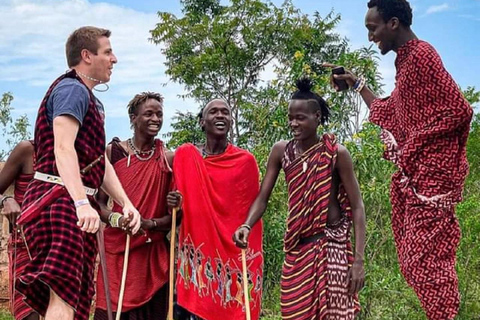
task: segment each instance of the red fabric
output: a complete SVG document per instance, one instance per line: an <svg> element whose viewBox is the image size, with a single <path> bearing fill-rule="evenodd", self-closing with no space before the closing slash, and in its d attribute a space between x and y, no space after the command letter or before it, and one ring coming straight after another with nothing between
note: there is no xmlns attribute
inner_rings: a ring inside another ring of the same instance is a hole
<svg viewBox="0 0 480 320"><path fill-rule="evenodd" d="M432 46L422 40L413 40L408 42L398 50L395 63L397 71L395 88L389 98L373 100L370 111L370 120L383 128L382 136L387 148L385 157L398 165L399 171L393 176L391 190L392 214L392 223L400 265L407 282L413 287L425 310L429 319L452 319L458 311L459 303L458 283L455 268L455 255L459 240L460 233L454 213L454 205L461 201L464 181L468 173L468 165L466 157L466 144L473 111L450 75L445 69L438 54Z"/></svg>
<svg viewBox="0 0 480 320"><path fill-rule="evenodd" d="M17 203L22 204L26 190L27 190L28 185L33 178L33 174L20 174L15 180L14 194L14 198Z"/></svg>
<svg viewBox="0 0 480 320"><path fill-rule="evenodd" d="M122 311L127 312L148 302L168 281L169 255L167 245L166 234L156 231L148 231L146 236L135 236L131 238L128 269ZM114 168L123 187L132 203L139 211L144 219L161 218L167 214L166 197L172 177L165 155L163 143L157 139L155 153L149 161L140 161L133 154L130 158L130 166L127 168L128 156L114 163ZM117 306L124 260L126 237L125 233L120 229L107 226L104 232L106 256L113 311ZM97 281L97 308L107 310L104 288L103 274L99 271ZM122 208L118 204L114 204L113 212L121 212ZM112 150L117 147L112 144ZM150 238L151 242L146 242Z"/></svg>
<svg viewBox="0 0 480 320"><path fill-rule="evenodd" d="M18 228L14 226L8 240L9 276L10 309L13 316L17 319L23 319L34 312L23 300L23 296L18 293L14 288L14 282L21 273L22 273L30 259L23 239ZM33 178L33 174L20 174L15 180L14 197L15 201L21 205L28 185Z"/></svg>
<svg viewBox="0 0 480 320"><path fill-rule="evenodd" d="M245 221L250 206L259 192L259 171L254 157L246 151L229 144L225 152L221 155L202 157L198 149L190 143L176 149L174 161L174 174L177 187L184 197L183 208L184 212L179 236L177 290L178 303L187 310L206 320L224 320L226 315L230 319L245 319L242 271L241 250L234 245L232 236L238 226ZM248 279L250 299L251 319L258 319L261 306L262 272L263 265L262 246L262 223L260 222L251 231L247 256Z"/></svg>
<svg viewBox="0 0 480 320"><path fill-rule="evenodd" d="M348 295L347 288L344 283L340 283L339 279L346 279L348 269L353 262L353 257L350 240L350 233L352 218L351 209L343 187L339 188L338 200L342 210L342 221L334 228L327 227L327 217L331 191L332 187L331 178L337 155L337 146L334 136L326 134L321 141L299 156L296 155L296 141L292 140L287 144L282 162L288 187L289 201L289 213L284 243L285 258L282 270L281 287L281 303L282 319L292 319L296 320L309 319L319 320L328 319L353 319L355 314L359 309L357 297ZM325 236L312 243L301 244L299 240L323 233Z"/></svg>
<svg viewBox="0 0 480 320"><path fill-rule="evenodd" d="M49 301L49 293L51 289L75 310L75 320L88 320L94 289L93 277L96 253L96 234L82 232L77 225L77 217L73 201L68 194L56 197L51 205L41 209L38 215L24 225L25 242L32 257L16 284L16 289L23 295L26 302L41 315L45 316ZM83 168L105 153L105 137L103 116L98 111L96 105L96 99L89 88L89 107L82 124L79 129L75 142L75 147L78 157L79 167ZM74 78L84 85L82 81L73 70L58 78L50 87L40 106L35 127L35 150L36 160L35 169L44 173L58 175L55 163L53 129L47 120L46 111L46 102L54 87L65 77ZM52 188L53 184L37 180L33 180L29 185L22 206L23 211ZM84 185L94 188L99 188L103 180L104 174L104 159L98 163L83 178ZM99 210L99 206L92 197L88 198L95 209Z"/></svg>

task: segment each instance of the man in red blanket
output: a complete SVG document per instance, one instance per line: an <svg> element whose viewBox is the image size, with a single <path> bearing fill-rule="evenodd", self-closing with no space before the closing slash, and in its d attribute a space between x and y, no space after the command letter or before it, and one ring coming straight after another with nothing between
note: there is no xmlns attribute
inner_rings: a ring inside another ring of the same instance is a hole
<svg viewBox="0 0 480 320"><path fill-rule="evenodd" d="M224 320L226 315L230 319L245 319L245 311L243 285L244 281L248 281L251 315L253 319L258 319L260 310L262 271L263 266L262 243L262 227L261 222L252 228L250 246L246 255L247 261L247 279L243 279L241 253L231 240L231 236L238 225L246 219L249 207L259 191L259 170L252 154L229 143L227 137L232 123L231 110L225 101L216 99L207 104L201 113L200 123L206 135L206 143L198 147L188 143L176 149L173 168L175 180L178 189L183 196L183 218L180 229L178 251L177 300L184 313L179 319Z"/></svg>
<svg viewBox="0 0 480 320"><path fill-rule="evenodd" d="M361 94L370 111L370 121L382 127L382 138L386 145L385 158L395 163L399 170L393 175L391 187L392 224L401 270L408 283L415 291L429 319L453 319L458 312L459 304L458 280L455 269L456 253L460 238L460 229L455 213L455 205L461 201L464 182L468 172L468 165L466 157L466 144L473 111L449 73L445 69L438 54L430 44L417 38L411 29L412 11L407 0L370 0L365 20L369 40L376 43L382 55L394 50L397 54L395 64L397 72L395 89L388 98L378 99L367 87L364 80L347 71L346 75L337 75L335 79L347 81L348 85Z"/></svg>
<svg viewBox="0 0 480 320"><path fill-rule="evenodd" d="M16 219L21 211L21 205L28 185L33 178L35 160L34 159L34 151L33 140L21 142L13 149L0 173L0 210L9 219L11 233L8 242L9 276L10 310L15 319L20 320L35 320L39 319L38 314L23 301L23 297L14 288L15 282L17 281L18 275L22 273L29 260L28 252L22 235L16 223ZM1 194L14 182L14 197Z"/></svg>
<svg viewBox="0 0 480 320"><path fill-rule="evenodd" d="M161 140L155 138L158 134L163 123L163 98L159 93L145 92L135 96L128 104L128 112L134 133L132 138L122 142L116 137L107 148L107 155L122 185L133 204L140 211L145 236L135 236L131 238L128 267L121 320L166 319L168 308L168 268L169 256L166 235L171 228L171 216L167 212L166 197L171 185L173 153L167 150ZM102 211L102 220L108 224L104 232L108 277L113 310L117 310L125 253L126 233L130 230L122 230L125 218L118 212L122 210L118 204L114 204L112 209L107 208L108 195L101 191L98 196ZM97 281L97 299L94 320L108 320L103 274L99 271Z"/></svg>

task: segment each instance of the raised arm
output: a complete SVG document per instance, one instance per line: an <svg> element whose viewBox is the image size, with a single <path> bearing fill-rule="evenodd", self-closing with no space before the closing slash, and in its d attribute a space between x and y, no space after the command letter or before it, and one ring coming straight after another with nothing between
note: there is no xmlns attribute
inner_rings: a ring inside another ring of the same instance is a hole
<svg viewBox="0 0 480 320"><path fill-rule="evenodd" d="M358 77L348 70L344 69L346 74L336 74L331 76L331 84L333 88L337 91L339 91L338 86L334 83L333 79L338 80L345 80L350 88L353 88L358 79ZM368 108L370 108L371 103L377 98L371 90L369 89L367 84L365 83L362 88L359 92ZM338 66L328 63L323 63L322 66L328 68L334 68Z"/></svg>
<svg viewBox="0 0 480 320"><path fill-rule="evenodd" d="M364 266L365 232L366 219L364 206L360 191L359 185L354 172L352 159L347 149L343 146L339 145L336 165L336 169L346 192L352 209L355 239L354 262L352 267L349 271L349 281L350 279L349 290L350 294L356 293L360 291L364 284L364 279L365 275Z"/></svg>
<svg viewBox="0 0 480 320"><path fill-rule="evenodd" d="M272 191L276 182L281 166L281 160L285 149L286 143L284 140L274 145L268 159L266 173L263 179L259 193L250 208L248 216L244 224L240 226L233 235L233 239L236 245L241 248L247 248L248 238L250 230L263 215L265 211Z"/></svg>

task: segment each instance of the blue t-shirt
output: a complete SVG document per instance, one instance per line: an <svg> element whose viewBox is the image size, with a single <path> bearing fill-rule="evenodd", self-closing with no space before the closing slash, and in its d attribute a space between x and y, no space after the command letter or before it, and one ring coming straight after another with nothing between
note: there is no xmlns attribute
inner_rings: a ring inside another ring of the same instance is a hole
<svg viewBox="0 0 480 320"><path fill-rule="evenodd" d="M64 78L55 86L48 100L47 99L46 109L48 122L52 125L54 117L64 115L69 115L74 117L82 125L85 116L88 110L90 96L87 88L77 80L72 78ZM97 109L103 116L104 112L104 108L102 103L95 97Z"/></svg>

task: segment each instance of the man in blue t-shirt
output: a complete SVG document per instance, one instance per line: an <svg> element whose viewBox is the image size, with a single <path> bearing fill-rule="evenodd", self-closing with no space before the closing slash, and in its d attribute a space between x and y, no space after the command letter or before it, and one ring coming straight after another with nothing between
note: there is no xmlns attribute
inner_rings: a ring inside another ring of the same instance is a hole
<svg viewBox="0 0 480 320"><path fill-rule="evenodd" d="M51 87L46 101L42 102L36 124L35 137L38 172L27 191L25 209L43 196L42 191L51 189L52 174L58 173L68 193L55 198L49 206L42 207L40 215L33 221L24 225L26 243L32 256L25 272L20 277L16 287L24 296L27 303L46 319L88 320L94 286L93 279L94 265L96 253L94 233L98 230L100 222L98 211L91 206L95 201L91 196L96 190L84 187L80 171L80 164L85 165L104 153L105 147L103 121L103 105L94 97L92 90L96 85L108 82L117 59L112 50L109 39L110 31L94 27L83 27L74 31L67 40L66 51L68 66L73 70ZM100 187L123 207L123 214L130 223L129 227L134 235L139 230L141 221L139 213L128 198L119 181L111 164L106 160L105 167L97 165L83 178L86 185L88 179L95 182L94 189ZM96 104L97 110L93 109L92 104ZM76 219L71 217L76 213Z"/></svg>

